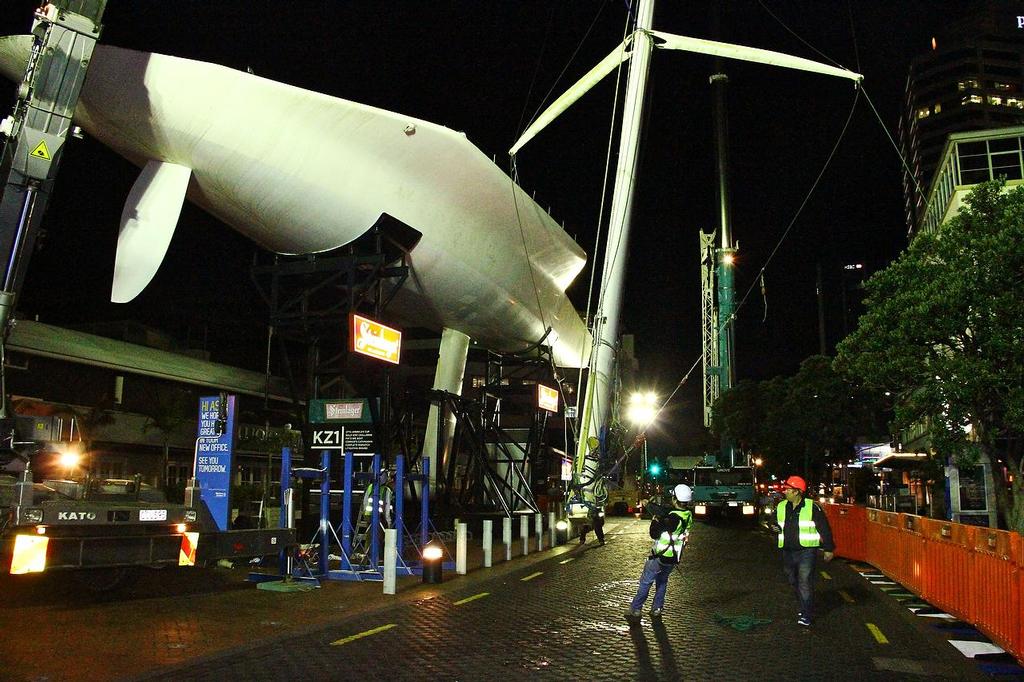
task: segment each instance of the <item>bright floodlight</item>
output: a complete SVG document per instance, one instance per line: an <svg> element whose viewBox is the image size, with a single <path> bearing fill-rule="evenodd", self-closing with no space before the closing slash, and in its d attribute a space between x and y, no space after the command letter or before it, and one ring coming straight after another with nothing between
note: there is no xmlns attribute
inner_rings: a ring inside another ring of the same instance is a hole
<svg viewBox="0 0 1024 682"><path fill-rule="evenodd" d="M65 451L60 453L59 458L59 462L60 466L66 469L72 469L77 468L81 461L81 457L80 453L72 451Z"/></svg>
<svg viewBox="0 0 1024 682"><path fill-rule="evenodd" d="M633 424L639 427L644 427L650 424L655 417L658 398L656 394L652 392L641 393L637 392L632 395L629 402L627 417Z"/></svg>

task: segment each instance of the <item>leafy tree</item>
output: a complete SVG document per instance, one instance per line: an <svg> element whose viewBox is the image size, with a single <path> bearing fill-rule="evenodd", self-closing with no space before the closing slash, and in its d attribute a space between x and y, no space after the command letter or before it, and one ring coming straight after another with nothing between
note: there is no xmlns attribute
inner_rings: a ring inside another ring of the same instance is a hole
<svg viewBox="0 0 1024 682"><path fill-rule="evenodd" d="M879 430L868 400L847 381L833 370L831 360L824 356L813 356L804 360L797 374L791 377L778 377L762 382L741 382L733 389L723 394L715 407L714 424L716 432L732 439L747 451L761 452L765 457L767 470L779 476L798 471L811 478L819 478L827 462L847 458L858 436L875 433Z"/></svg>
<svg viewBox="0 0 1024 682"><path fill-rule="evenodd" d="M761 383L744 380L720 397L713 410L712 421L712 431L732 441L744 452L749 452L757 449L764 421L764 404Z"/></svg>
<svg viewBox="0 0 1024 682"><path fill-rule="evenodd" d="M178 491L170 491L167 478L170 444L174 434L194 422L196 413L195 400L191 391L181 387L165 384L157 384L152 390L145 409L146 419L144 431L155 430L159 433L162 441L162 461L159 479L160 486L168 493L169 498L177 498Z"/></svg>
<svg viewBox="0 0 1024 682"><path fill-rule="evenodd" d="M1024 430L1024 188L1006 192L1001 182L981 184L970 193L962 210L935 233L919 235L895 262L867 281L866 311L855 331L837 348L837 368L863 381L865 386L893 394L896 428L926 424L933 453L940 464L952 459L961 464L976 463L980 458L995 462L1002 453L1015 476L1012 495L994 480L1000 514L1009 527L1024 532L1024 472L1021 468L1021 438Z"/></svg>

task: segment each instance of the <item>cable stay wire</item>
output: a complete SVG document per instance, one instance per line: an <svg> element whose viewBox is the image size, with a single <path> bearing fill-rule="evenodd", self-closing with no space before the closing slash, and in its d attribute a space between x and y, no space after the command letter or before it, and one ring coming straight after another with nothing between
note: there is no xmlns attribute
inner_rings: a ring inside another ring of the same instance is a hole
<svg viewBox="0 0 1024 682"><path fill-rule="evenodd" d="M854 99L842 129L823 165L795 213L763 264L742 297L736 305L729 319L722 323L723 327L734 323L737 315L747 300L752 290L762 282L765 271L785 241L831 163L848 129L854 113L861 89L857 88ZM703 359L702 352L694 362L673 391L662 403L655 414L660 414L671 401Z"/></svg>

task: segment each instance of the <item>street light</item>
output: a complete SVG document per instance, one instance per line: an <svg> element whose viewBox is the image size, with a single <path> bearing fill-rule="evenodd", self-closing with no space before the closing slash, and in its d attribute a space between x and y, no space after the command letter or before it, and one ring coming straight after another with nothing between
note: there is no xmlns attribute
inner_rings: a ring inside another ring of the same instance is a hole
<svg viewBox="0 0 1024 682"><path fill-rule="evenodd" d="M642 468L645 481L648 471L651 476L657 476L660 471L660 465L653 462L648 470L648 461L647 440L645 432L647 427L652 423L657 413L658 396L652 392L636 392L630 398L627 410L627 418L643 436L642 451Z"/></svg>

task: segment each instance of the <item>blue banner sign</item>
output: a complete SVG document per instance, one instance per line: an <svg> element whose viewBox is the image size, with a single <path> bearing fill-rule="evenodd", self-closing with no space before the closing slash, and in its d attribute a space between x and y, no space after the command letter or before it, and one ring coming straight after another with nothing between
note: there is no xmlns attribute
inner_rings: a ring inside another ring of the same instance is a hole
<svg viewBox="0 0 1024 682"><path fill-rule="evenodd" d="M199 434L196 451L195 477L199 483L201 500L205 503L217 525L219 530L228 530L230 522L230 491L232 468L232 460L235 432L235 396L227 396L226 411L221 411L220 396L201 397L199 401ZM226 414L223 433L219 433L218 418Z"/></svg>

